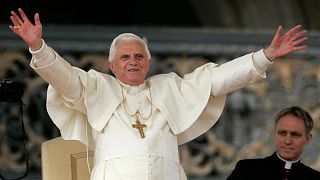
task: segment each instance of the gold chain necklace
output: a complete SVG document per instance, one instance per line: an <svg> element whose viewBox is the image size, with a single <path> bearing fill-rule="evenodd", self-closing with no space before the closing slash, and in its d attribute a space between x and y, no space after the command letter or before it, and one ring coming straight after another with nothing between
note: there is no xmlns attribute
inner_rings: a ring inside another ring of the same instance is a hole
<svg viewBox="0 0 320 180"><path fill-rule="evenodd" d="M140 113L139 108L137 110L134 114L130 114L127 109L125 102L126 97L124 95L124 91L122 86L120 85L121 86L122 96L122 107L127 114L132 117L135 117L136 119L136 124L133 124L132 127L135 128L140 131L139 132L142 139L143 138L145 137L143 129L147 127L146 124L141 124L139 119L139 115L142 119L147 120L151 117L152 113L152 97L149 83L147 81L146 84L148 88L150 97L150 113L148 117L142 117L144 116Z"/></svg>

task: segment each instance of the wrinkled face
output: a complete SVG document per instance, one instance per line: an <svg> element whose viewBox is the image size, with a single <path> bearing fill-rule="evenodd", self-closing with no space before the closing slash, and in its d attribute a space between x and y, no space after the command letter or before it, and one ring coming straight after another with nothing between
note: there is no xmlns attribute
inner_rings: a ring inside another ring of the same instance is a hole
<svg viewBox="0 0 320 180"><path fill-rule="evenodd" d="M277 153L284 159L290 161L294 161L298 159L302 153L306 145L308 145L312 138L312 133L306 134L305 130L305 126L303 120L296 117L292 115L286 115L279 119L279 121L275 129L274 139Z"/></svg>
<svg viewBox="0 0 320 180"><path fill-rule="evenodd" d="M125 41L121 41L117 44L117 48L115 52L115 59L108 63L109 67L116 77L121 81L126 84L130 85L135 86L139 85L143 83L148 72L151 63L151 59L148 59L148 57L144 47L142 43L137 40L127 40Z"/></svg>

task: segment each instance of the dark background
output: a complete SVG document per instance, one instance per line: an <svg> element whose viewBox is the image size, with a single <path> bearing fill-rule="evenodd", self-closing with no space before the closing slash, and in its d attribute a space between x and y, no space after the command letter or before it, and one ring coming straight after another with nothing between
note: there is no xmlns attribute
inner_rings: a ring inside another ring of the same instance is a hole
<svg viewBox="0 0 320 180"><path fill-rule="evenodd" d="M0 24L9 23L10 10L15 10L19 7L23 8L30 19L37 12L39 12L43 24L64 25L83 25L142 26L184 27L199 27L222 28L269 29L275 30L280 24L286 27L291 27L297 24L300 24L309 29L313 29L320 30L320 0L157 0L91 0L87 1L77 0L0 0Z"/></svg>
<svg viewBox="0 0 320 180"><path fill-rule="evenodd" d="M19 7L24 9L30 19L38 11L43 24L59 24L68 25L77 24L100 25L127 25L166 26L181 26L185 27L192 26L200 26L200 23L193 12L192 6L190 5L189 1L165 0L158 1L144 0L91 0L87 1L53 0L50 1L46 0L0 0L0 12L1 22L9 23L10 10L15 10Z"/></svg>

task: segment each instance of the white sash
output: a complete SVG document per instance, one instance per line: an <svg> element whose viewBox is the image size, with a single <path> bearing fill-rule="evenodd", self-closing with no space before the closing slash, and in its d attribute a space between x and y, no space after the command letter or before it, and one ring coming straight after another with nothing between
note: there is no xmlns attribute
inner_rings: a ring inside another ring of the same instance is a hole
<svg viewBox="0 0 320 180"><path fill-rule="evenodd" d="M104 162L104 161L123 157L136 156L155 156L163 159L164 180L168 180L179 179L179 168L180 164L178 152L177 137L169 133L161 131L147 131L145 133L146 137L142 139L143 138L127 135L123 132L115 132L104 134L99 135L96 142L95 157L95 165L97 165Z"/></svg>

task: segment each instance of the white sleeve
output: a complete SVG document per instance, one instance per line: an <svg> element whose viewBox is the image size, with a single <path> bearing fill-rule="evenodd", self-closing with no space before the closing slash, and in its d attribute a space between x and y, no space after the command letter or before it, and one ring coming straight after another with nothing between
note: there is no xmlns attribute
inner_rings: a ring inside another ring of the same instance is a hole
<svg viewBox="0 0 320 180"><path fill-rule="evenodd" d="M261 73L266 71L267 69L272 63L270 60L268 60L264 53L264 50L262 49L257 52L253 53L253 59L252 57L253 64L257 70L257 71L261 72Z"/></svg>
<svg viewBox="0 0 320 180"><path fill-rule="evenodd" d="M40 49L36 51L32 51L30 47L29 46L29 51L32 55L32 59L30 65L31 67L35 68L44 67L52 63L53 63L56 58L54 51L48 46L47 45L43 39L42 40L42 45Z"/></svg>
<svg viewBox="0 0 320 180"><path fill-rule="evenodd" d="M227 94L233 91L241 88L250 83L252 83L262 79L266 78L266 74L265 71L267 70L268 66L272 64L266 57L263 52L262 50L242 56L233 60L216 67L212 68L212 76L211 87L212 85L211 94L217 96Z"/></svg>
<svg viewBox="0 0 320 180"><path fill-rule="evenodd" d="M29 65L34 69L36 73L40 75L43 80L44 80L57 90L64 98L71 102L79 99L81 95L82 87L78 75L74 69L71 64L66 61L50 47L42 40L43 44L41 48L36 51L32 51L29 47L29 50L32 55L32 59Z"/></svg>

